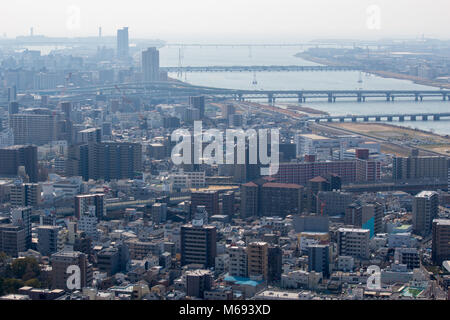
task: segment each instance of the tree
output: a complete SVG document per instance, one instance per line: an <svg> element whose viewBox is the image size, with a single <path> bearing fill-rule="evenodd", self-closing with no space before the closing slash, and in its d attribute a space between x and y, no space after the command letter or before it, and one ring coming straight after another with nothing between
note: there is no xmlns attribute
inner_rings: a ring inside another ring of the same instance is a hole
<svg viewBox="0 0 450 320"><path fill-rule="evenodd" d="M24 280L25 281L38 277L40 273L40 268L38 263L37 260L31 257L27 257L23 259L16 259L12 262L11 266L11 270L15 278Z"/></svg>
<svg viewBox="0 0 450 320"><path fill-rule="evenodd" d="M39 280L37 279L31 279L27 281L23 284L26 286L27 286L35 288L40 288L41 286L41 284Z"/></svg>

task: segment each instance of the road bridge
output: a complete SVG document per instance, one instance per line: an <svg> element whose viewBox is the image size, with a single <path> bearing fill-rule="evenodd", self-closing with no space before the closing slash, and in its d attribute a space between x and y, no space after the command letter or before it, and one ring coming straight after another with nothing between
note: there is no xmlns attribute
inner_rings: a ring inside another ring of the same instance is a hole
<svg viewBox="0 0 450 320"><path fill-rule="evenodd" d="M392 121L396 120L400 122L408 121L417 121L419 118L423 121L433 120L438 121L444 118L450 118L450 113L420 113L410 114L406 113L398 114L383 114L361 115L330 116L310 117L304 119L305 121L326 122L343 122L347 121L356 122L360 121L365 122L373 121L377 122L384 121L392 122Z"/></svg>
<svg viewBox="0 0 450 320"><path fill-rule="evenodd" d="M341 71L358 71L361 69L356 67L350 66L320 66L312 65L314 66L291 65L282 66L280 65L273 65L261 66L256 65L252 66L196 66L174 67L161 67L160 70L170 73L192 73L215 72L314 72L321 71L319 72Z"/></svg>

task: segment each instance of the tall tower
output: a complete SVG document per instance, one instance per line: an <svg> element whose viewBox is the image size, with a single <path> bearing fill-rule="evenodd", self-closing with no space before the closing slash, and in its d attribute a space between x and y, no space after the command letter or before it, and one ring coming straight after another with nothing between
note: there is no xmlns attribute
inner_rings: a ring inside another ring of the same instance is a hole
<svg viewBox="0 0 450 320"><path fill-rule="evenodd" d="M128 27L124 27L123 29L119 29L117 32L117 58L120 59L127 59L129 56L129 36Z"/></svg>
<svg viewBox="0 0 450 320"><path fill-rule="evenodd" d="M144 82L150 82L159 81L160 75L160 60L159 51L154 47L152 47L142 52L142 69L144 76Z"/></svg>

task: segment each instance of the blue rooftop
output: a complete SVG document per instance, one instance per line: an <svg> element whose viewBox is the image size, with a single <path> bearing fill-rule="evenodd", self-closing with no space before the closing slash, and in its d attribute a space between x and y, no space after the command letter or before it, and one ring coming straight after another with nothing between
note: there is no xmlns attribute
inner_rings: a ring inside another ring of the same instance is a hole
<svg viewBox="0 0 450 320"><path fill-rule="evenodd" d="M264 283L264 281L259 281L251 280L250 278L240 277L231 276L227 274L224 279L225 281L229 282L233 282L238 285L247 285L256 287L257 286L260 284Z"/></svg>

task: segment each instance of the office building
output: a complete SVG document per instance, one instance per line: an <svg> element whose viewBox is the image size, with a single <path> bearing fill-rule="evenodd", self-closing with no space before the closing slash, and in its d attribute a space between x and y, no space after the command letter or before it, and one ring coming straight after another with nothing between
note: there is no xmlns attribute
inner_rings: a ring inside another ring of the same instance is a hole
<svg viewBox="0 0 450 320"><path fill-rule="evenodd" d="M20 226L12 225L14 224L0 224L0 252L3 252L9 256L14 258L18 257L19 253L27 251L26 238L26 232L24 228Z"/></svg>
<svg viewBox="0 0 450 320"><path fill-rule="evenodd" d="M283 250L277 245L269 245L268 250L268 282L271 283L281 281L282 267L283 267L282 258Z"/></svg>
<svg viewBox="0 0 450 320"><path fill-rule="evenodd" d="M144 82L154 82L160 80L160 59L159 52L156 47L152 47L142 52L142 70L144 77Z"/></svg>
<svg viewBox="0 0 450 320"><path fill-rule="evenodd" d="M0 175L9 176L17 176L19 171L19 167L24 166L26 174L29 178L29 182L34 183L38 183L38 166L37 151L37 147L33 146L13 146L1 149L0 150Z"/></svg>
<svg viewBox="0 0 450 320"><path fill-rule="evenodd" d="M248 276L251 277L261 278L267 281L268 279L268 243L264 242L252 242L247 246L248 268Z"/></svg>
<svg viewBox="0 0 450 320"><path fill-rule="evenodd" d="M66 172L67 176L82 176L85 181L92 179L97 180L103 179L107 181L125 179L134 179L137 172L142 170L142 145L137 143L117 142L103 142L101 143L79 144L69 148Z"/></svg>
<svg viewBox="0 0 450 320"><path fill-rule="evenodd" d="M241 193L241 197L240 212L241 218L248 218L258 216L259 186L253 182L250 182L245 184L241 185L240 191Z"/></svg>
<svg viewBox="0 0 450 320"><path fill-rule="evenodd" d="M303 187L295 184L286 184L269 182L262 185L261 190L261 216L277 216L284 217L291 214L296 214L302 212Z"/></svg>
<svg viewBox="0 0 450 320"><path fill-rule="evenodd" d="M40 146L56 140L57 134L57 116L51 111L47 109L35 109L28 112L29 113L14 114L10 115L10 128L12 129L14 136L14 145L21 145L30 144Z"/></svg>
<svg viewBox="0 0 450 320"><path fill-rule="evenodd" d="M240 277L246 278L248 274L248 259L246 247L236 246L229 246L226 251L229 256L229 276Z"/></svg>
<svg viewBox="0 0 450 320"><path fill-rule="evenodd" d="M75 289L81 290L80 289L91 286L93 278L92 265L88 261L87 256L83 253L75 251L61 251L51 255L50 261L52 268L52 287L56 289L62 289L68 291L72 291L72 289L67 287L67 281L70 275L67 271L70 266L78 266L80 269L80 287Z"/></svg>
<svg viewBox="0 0 450 320"><path fill-rule="evenodd" d="M197 96L193 97L189 97L189 104L191 107L196 109L199 110L199 115L200 119L203 119L205 115L205 97L203 96Z"/></svg>
<svg viewBox="0 0 450 320"><path fill-rule="evenodd" d="M191 270L186 272L186 296L191 297L199 298L203 299L205 291L211 290L212 284L212 276L211 271L207 270L202 270Z"/></svg>
<svg viewBox="0 0 450 320"><path fill-rule="evenodd" d="M25 230L25 239L26 247L27 249L31 248L32 238L32 224L31 219L32 211L32 207L19 207L15 208L11 208L11 221L13 225L21 227Z"/></svg>
<svg viewBox="0 0 450 320"><path fill-rule="evenodd" d="M432 227L432 258L433 262L437 265L442 265L443 261L450 260L450 219L434 219Z"/></svg>
<svg viewBox="0 0 450 320"><path fill-rule="evenodd" d="M24 207L29 206L33 207L38 206L41 202L41 185L34 183L20 183L20 181L15 183L11 186L10 197L10 202L12 206Z"/></svg>
<svg viewBox="0 0 450 320"><path fill-rule="evenodd" d="M342 183L366 182L371 181L377 181L381 179L381 163L373 160L367 160L355 159L355 160L321 162L286 163L282 163L280 164L278 173L274 176L279 183L290 183L302 185L306 185L309 180L319 176L326 177L332 174L338 175L342 179Z"/></svg>
<svg viewBox="0 0 450 320"><path fill-rule="evenodd" d="M67 238L67 234L61 227L57 226L50 226L47 225L43 226L39 226L37 229L38 237L37 250L44 256L49 256L64 249L64 247Z"/></svg>
<svg viewBox="0 0 450 320"><path fill-rule="evenodd" d="M432 230L432 221L437 217L439 209L439 196L437 192L431 191L423 191L414 197L413 204L413 229L415 233L420 235L425 236L430 234Z"/></svg>
<svg viewBox="0 0 450 320"><path fill-rule="evenodd" d="M165 203L154 203L151 210L152 217L152 221L156 224L160 224L166 222L167 218L167 204Z"/></svg>
<svg viewBox="0 0 450 320"><path fill-rule="evenodd" d="M338 255L349 256L360 259L369 259L369 249L370 231L363 229L339 228L337 234L337 238Z"/></svg>
<svg viewBox="0 0 450 320"><path fill-rule="evenodd" d="M180 240L181 246L181 265L194 264L200 264L207 268L214 267L216 254L216 248L217 234L215 226L197 225L189 224L181 227L181 236Z"/></svg>
<svg viewBox="0 0 450 320"><path fill-rule="evenodd" d="M410 157L393 157L393 180L401 180L430 178L447 179L447 176L449 167L447 158L443 156L415 156L411 155Z"/></svg>
<svg viewBox="0 0 450 320"><path fill-rule="evenodd" d="M330 249L329 245L322 245L316 244L318 245L312 245L308 246L308 271L322 272L323 278L328 278L330 275Z"/></svg>
<svg viewBox="0 0 450 320"><path fill-rule="evenodd" d="M118 30L117 33L117 58L120 60L125 60L129 58L129 32L128 27L124 27L124 28Z"/></svg>
<svg viewBox="0 0 450 320"><path fill-rule="evenodd" d="M95 209L95 217L101 219L105 216L106 212L106 208L104 204L104 200L105 194L88 194L86 195L79 195L75 196L75 216L78 220L84 215L86 215L89 211L89 207L93 206Z"/></svg>
<svg viewBox="0 0 450 320"><path fill-rule="evenodd" d="M216 215L220 215L219 198L219 192L214 190L207 190L203 191L195 191L191 193L191 215L196 210L197 206L205 206L206 210L210 216Z"/></svg>

